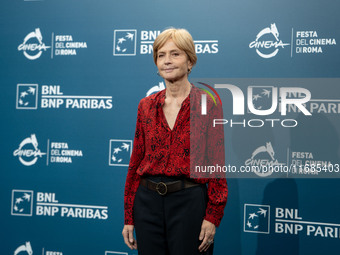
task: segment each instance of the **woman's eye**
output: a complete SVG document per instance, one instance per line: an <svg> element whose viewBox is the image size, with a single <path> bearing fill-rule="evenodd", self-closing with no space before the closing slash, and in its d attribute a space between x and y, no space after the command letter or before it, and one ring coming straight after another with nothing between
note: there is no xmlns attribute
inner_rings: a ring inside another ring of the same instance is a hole
<svg viewBox="0 0 340 255"><path fill-rule="evenodd" d="M164 56L163 54L161 55L159 55L158 58L160 58Z"/></svg>
<svg viewBox="0 0 340 255"><path fill-rule="evenodd" d="M175 52L174 51L173 56L179 56L179 53Z"/></svg>

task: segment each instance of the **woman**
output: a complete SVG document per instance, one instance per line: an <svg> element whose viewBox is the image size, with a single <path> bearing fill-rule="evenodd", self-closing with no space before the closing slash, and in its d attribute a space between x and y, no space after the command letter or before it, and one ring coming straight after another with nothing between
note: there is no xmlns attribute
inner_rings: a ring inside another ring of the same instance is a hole
<svg viewBox="0 0 340 255"><path fill-rule="evenodd" d="M193 141L190 145L193 130L190 134L191 107L197 104L196 112L199 112L199 102L202 92L188 81L188 76L197 60L194 43L191 36L186 30L171 28L162 32L156 39L153 46L154 61L158 69L159 75L163 77L166 85L166 89L141 100L138 107L136 130L134 141L134 145L127 176L124 199L125 207L125 223L122 234L125 242L130 249L137 249L137 242L132 234L135 228L138 244L138 254L143 255L162 254L167 255L212 254L214 237L216 228L220 223L227 198L227 185L225 179L210 178L191 178L190 159L196 158L203 164L206 157L198 157L201 153L193 155ZM216 158L216 155L223 159L216 163L224 164L224 148L221 135L215 134L215 138L208 141L203 135L196 136L199 143L195 151L207 151L208 157ZM214 106L209 99L208 104ZM220 137L217 144L216 137Z"/></svg>

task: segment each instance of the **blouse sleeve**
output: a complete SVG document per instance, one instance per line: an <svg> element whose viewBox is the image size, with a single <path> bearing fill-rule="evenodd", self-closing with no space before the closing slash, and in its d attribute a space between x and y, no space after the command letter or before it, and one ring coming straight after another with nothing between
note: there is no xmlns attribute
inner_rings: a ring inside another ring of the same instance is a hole
<svg viewBox="0 0 340 255"><path fill-rule="evenodd" d="M218 165L222 167L225 165L225 156L224 133L224 129L223 125L217 125L213 128L213 119L223 119L223 114L222 105L216 100L218 102L216 106L213 102L213 104L209 111L209 117L211 117L209 121L208 129L207 150L207 165L214 166ZM225 173L217 173L217 172L211 176L214 178L209 178L208 183L208 203L206 211L205 219L210 222L214 224L218 227L221 221L224 214L224 209L226 205L227 201L228 191L226 178Z"/></svg>
<svg viewBox="0 0 340 255"><path fill-rule="evenodd" d="M124 201L124 219L125 217L124 223L127 225L134 225L133 216L133 207L135 195L139 185L140 179L140 175L138 175L136 171L141 162L144 157L145 148L143 126L143 110L142 106L143 98L138 105L137 119L135 135L134 139L133 148L128 170L125 186Z"/></svg>

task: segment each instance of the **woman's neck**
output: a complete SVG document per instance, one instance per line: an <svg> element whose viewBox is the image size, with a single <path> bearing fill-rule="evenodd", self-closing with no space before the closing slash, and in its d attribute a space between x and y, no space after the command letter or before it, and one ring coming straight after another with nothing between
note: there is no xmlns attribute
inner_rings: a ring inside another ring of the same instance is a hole
<svg viewBox="0 0 340 255"><path fill-rule="evenodd" d="M166 81L166 98L185 98L189 95L191 87L190 81L186 80L183 82L175 82L173 83Z"/></svg>

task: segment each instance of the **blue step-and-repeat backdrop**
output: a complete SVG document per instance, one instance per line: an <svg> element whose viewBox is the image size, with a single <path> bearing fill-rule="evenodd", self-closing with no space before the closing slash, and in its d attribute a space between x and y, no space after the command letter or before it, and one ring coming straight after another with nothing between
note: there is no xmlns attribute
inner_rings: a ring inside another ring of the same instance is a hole
<svg viewBox="0 0 340 255"><path fill-rule="evenodd" d="M223 103L224 117L214 124L224 126L226 141L226 164L223 168L228 176L229 196L224 218L216 233L215 254L279 255L296 254L340 254L340 181L339 177L340 95L339 2L332 0L271 1L267 0L213 1L202 0L174 1L147 0L143 1L6 0L1 2L0 17L1 146L0 153L2 162L0 184L1 254L88 255L138 254L125 246L121 233L123 226L123 192L133 141L138 103L141 98L164 89L163 80L159 77L152 56L152 43L161 30L171 26L189 29L195 41L198 63L189 77L191 82L197 86L208 84L216 90ZM249 171L257 167L263 171ZM273 171L264 171L264 166Z"/></svg>

